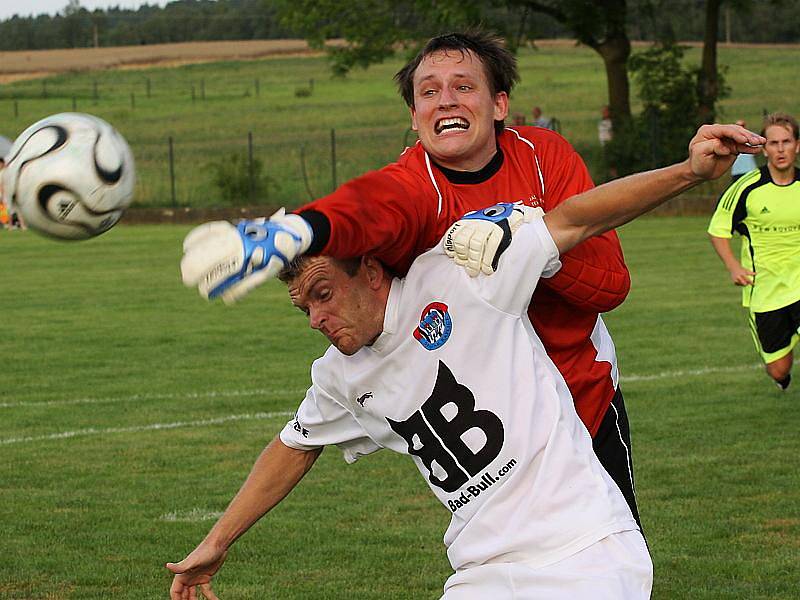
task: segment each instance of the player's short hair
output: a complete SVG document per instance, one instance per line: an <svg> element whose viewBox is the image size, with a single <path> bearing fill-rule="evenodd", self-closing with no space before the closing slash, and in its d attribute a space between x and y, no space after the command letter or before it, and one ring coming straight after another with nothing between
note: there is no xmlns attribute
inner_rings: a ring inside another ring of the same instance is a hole
<svg viewBox="0 0 800 600"><path fill-rule="evenodd" d="M440 51L457 51L463 55L470 51L481 59L493 95L502 92L510 95L512 89L519 79L516 57L504 46L502 39L488 32L477 30L470 30L463 32L454 32L432 38L413 59L406 64L394 77L400 93L408 107L414 107L414 96L413 79L416 69L427 56ZM504 121L495 121L495 130L498 135L504 128Z"/></svg>
<svg viewBox="0 0 800 600"><path fill-rule="evenodd" d="M800 129L798 125L798 121L792 116L787 113L776 112L766 115L764 118L761 135L764 136L768 127L778 125L785 127L791 130L795 140L800 140Z"/></svg>
<svg viewBox="0 0 800 600"><path fill-rule="evenodd" d="M287 285L291 283L301 275L307 267L312 256L306 255L299 255L293 259L290 263L279 272L278 277L281 281ZM355 276L360 269L362 258L341 259L331 258L330 260L345 272L351 278Z"/></svg>

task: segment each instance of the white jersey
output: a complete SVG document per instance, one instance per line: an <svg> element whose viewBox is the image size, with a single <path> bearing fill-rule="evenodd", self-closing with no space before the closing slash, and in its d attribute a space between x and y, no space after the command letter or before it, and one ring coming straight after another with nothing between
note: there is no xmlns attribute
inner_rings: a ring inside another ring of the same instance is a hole
<svg viewBox="0 0 800 600"><path fill-rule="evenodd" d="M281 440L289 447L306 450L332 444L340 446L348 463L383 447L411 456L433 492L452 515L444 540L452 567L457 570L490 562L524 562L533 567L554 563L615 532L638 529L624 498L593 452L590 436L576 414L570 393L532 328L526 312L537 279L555 273L560 266L557 249L542 219L519 228L493 276L472 278L444 254L441 244L417 258L404 280L394 279L388 299L383 332L373 344L348 357L332 347L312 367L312 384L294 419L281 431Z"/></svg>

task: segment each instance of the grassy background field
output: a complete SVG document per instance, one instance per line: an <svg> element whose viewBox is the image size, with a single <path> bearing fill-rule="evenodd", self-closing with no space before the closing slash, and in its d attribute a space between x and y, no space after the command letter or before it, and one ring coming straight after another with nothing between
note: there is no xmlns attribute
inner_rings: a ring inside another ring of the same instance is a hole
<svg viewBox="0 0 800 600"><path fill-rule="evenodd" d="M392 77L402 63L398 58L364 71L356 71L344 80L332 79L324 57L295 57L185 65L181 67L68 73L45 79L18 82L0 87L0 132L12 138L37 119L56 112L75 110L93 113L110 121L125 135L133 147L140 176L136 204L166 206L171 204L168 137L174 140L176 205L217 206L226 204L213 181L214 165L229 164L234 153L244 159L248 151L248 133L252 133L254 156L263 163L263 174L270 179L265 190L252 201L293 207L309 200L309 190L316 197L332 190L331 129L336 131L336 179L338 183L394 160L414 136L408 132L408 112L393 86ZM564 42L521 50L519 57L522 80L511 100L511 111L529 115L532 105L540 105L548 115L559 118L563 133L582 154L597 179L602 171L596 126L601 106L607 102L606 79L601 59L593 51ZM757 129L763 109L800 112L794 76L800 48L752 47L719 47L719 63L730 66L727 77L733 95L722 103L725 119L744 118ZM687 59L697 65L699 48L690 49ZM308 186L302 176L301 153L305 155ZM699 192L714 196L720 187L712 185ZM314 89L310 96L300 98L295 94Z"/></svg>
<svg viewBox="0 0 800 600"><path fill-rule="evenodd" d="M178 270L183 227L121 225L95 240L72 244L43 239L30 232L0 232L3 332L0 341L4 377L0 395L0 597L11 599L165 598L170 578L162 563L182 558L201 539L241 483L262 447L277 433L304 395L311 360L324 351L324 339L306 327L304 315L292 308L280 283L270 283L233 308L207 303L181 285ZM625 227L621 233L634 284L627 303L606 317L618 347L625 396L631 418L640 509L655 563L654 599L743 600L796 598L800 573L800 487L797 389L781 395L759 369L735 290L704 237L705 218L651 218ZM441 539L449 516L428 491L410 460L384 452L348 467L331 448L288 499L236 544L216 583L222 598L352 599L437 598L449 571Z"/></svg>

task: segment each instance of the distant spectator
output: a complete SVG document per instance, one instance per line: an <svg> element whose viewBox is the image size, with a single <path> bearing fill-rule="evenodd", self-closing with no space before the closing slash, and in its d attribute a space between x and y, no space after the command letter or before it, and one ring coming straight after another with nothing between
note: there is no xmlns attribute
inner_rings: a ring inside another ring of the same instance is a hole
<svg viewBox="0 0 800 600"><path fill-rule="evenodd" d="M520 113L514 113L512 119L512 124L515 126L524 126L526 123L526 119L524 114Z"/></svg>
<svg viewBox="0 0 800 600"><path fill-rule="evenodd" d="M613 128L609 106L606 105L601 108L601 118L598 124L598 138L601 146L604 146L613 139Z"/></svg>
<svg viewBox="0 0 800 600"><path fill-rule="evenodd" d="M26 229L25 224L18 212L11 207L10 203L5 200L2 177L2 173L6 166L4 158L0 156L0 227L11 229Z"/></svg>
<svg viewBox="0 0 800 600"><path fill-rule="evenodd" d="M532 110L533 121L532 124L533 126L548 129L554 129L553 120L549 117L544 116L540 107L535 105Z"/></svg>
<svg viewBox="0 0 800 600"><path fill-rule="evenodd" d="M12 141L8 138L0 134L0 158L7 156L12 146Z"/></svg>
<svg viewBox="0 0 800 600"><path fill-rule="evenodd" d="M2 173L5 167L5 161L3 157L0 157L0 228L10 228L10 216L6 206L3 194L3 190Z"/></svg>
<svg viewBox="0 0 800 600"><path fill-rule="evenodd" d="M735 181L745 174L758 168L754 155L746 154L739 154L739 155L732 165L731 170L732 182ZM744 120L737 120L736 124L746 128L746 124Z"/></svg>
<svg viewBox="0 0 800 600"><path fill-rule="evenodd" d="M604 159L604 163L606 167L605 179L615 179L618 175L618 171L613 159L607 152L606 146L613 138L613 127L611 118L611 114L609 106L605 105L601 108L601 118L598 122L598 139L603 150Z"/></svg>

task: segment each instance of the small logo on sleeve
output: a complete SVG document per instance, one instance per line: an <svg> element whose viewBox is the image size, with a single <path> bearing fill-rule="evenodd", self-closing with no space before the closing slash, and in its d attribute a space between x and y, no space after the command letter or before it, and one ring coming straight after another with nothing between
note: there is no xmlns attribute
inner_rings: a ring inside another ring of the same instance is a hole
<svg viewBox="0 0 800 600"><path fill-rule="evenodd" d="M452 321L446 304L439 302L432 302L423 309L418 327L414 330L413 334L414 338L418 340L422 346L428 350L434 350L441 347L448 340L452 330Z"/></svg>
<svg viewBox="0 0 800 600"><path fill-rule="evenodd" d="M309 430L302 426L299 421L299 417L297 413L295 413L295 417L293 423L293 429L305 438L308 438L309 434Z"/></svg>
<svg viewBox="0 0 800 600"><path fill-rule="evenodd" d="M367 392L357 397L356 401L360 406L364 407L364 405L367 399L369 399L373 398L373 392Z"/></svg>

